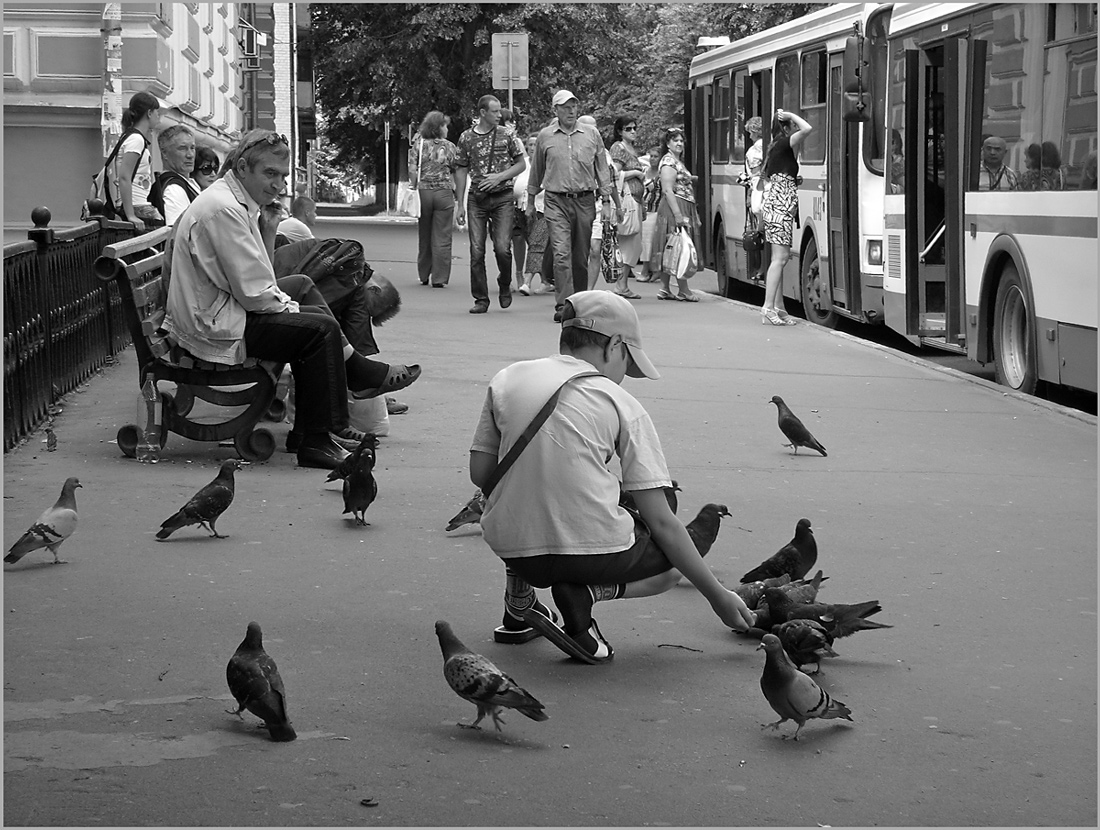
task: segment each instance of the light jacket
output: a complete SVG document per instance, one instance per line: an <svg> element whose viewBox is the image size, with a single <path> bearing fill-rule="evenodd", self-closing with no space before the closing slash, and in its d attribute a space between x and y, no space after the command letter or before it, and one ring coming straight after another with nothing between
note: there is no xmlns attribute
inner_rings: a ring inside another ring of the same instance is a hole
<svg viewBox="0 0 1100 830"><path fill-rule="evenodd" d="M277 287L273 268L261 235L258 222L260 207L248 194L230 171L200 194L178 221L172 244L171 271L164 328L173 335L181 346L196 357L215 363L239 364L247 357L243 338L248 313L279 313L288 310L291 298Z"/></svg>

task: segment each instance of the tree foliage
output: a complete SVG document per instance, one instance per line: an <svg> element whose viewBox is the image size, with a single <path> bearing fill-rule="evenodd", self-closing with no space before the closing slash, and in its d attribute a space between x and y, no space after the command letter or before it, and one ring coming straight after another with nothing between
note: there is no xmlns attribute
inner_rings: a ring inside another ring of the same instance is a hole
<svg viewBox="0 0 1100 830"><path fill-rule="evenodd" d="M733 40L811 11L811 4L785 4L457 3L419 4L353 3L345 4L311 4L313 57L318 100L325 113L325 137L337 149L332 163L353 167L365 175L382 177L384 121L398 131L399 149L426 112L437 108L452 117L451 140L475 118L478 97L492 91L507 105L507 91L491 89L491 35L502 31L529 33L530 89L513 91L520 132L536 131L552 117L550 98L556 89L570 88L607 133L616 116L628 111L639 121L641 145L650 146L663 126L683 122L683 98L690 61L700 50L694 45L700 35L727 35Z"/></svg>

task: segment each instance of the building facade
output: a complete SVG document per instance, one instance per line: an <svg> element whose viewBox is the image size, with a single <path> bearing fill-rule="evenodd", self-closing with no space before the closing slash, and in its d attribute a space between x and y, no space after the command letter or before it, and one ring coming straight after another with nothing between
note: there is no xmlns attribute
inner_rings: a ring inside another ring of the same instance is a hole
<svg viewBox="0 0 1100 830"><path fill-rule="evenodd" d="M162 127L182 122L195 132L197 143L212 146L222 159L241 133L256 126L276 130L289 138L298 169L308 157L308 144L301 144L295 98L301 99L293 48L300 19L308 26L308 4L74 3L55 7L26 3L4 3L4 229L30 228L30 211L41 204L51 209L55 229L76 224L93 175L104 161L102 118L107 52L104 30L105 11L112 6L121 12L121 107L136 91L149 91L161 99ZM152 146L153 170L162 169L155 140ZM307 78L307 99L312 106L312 78Z"/></svg>

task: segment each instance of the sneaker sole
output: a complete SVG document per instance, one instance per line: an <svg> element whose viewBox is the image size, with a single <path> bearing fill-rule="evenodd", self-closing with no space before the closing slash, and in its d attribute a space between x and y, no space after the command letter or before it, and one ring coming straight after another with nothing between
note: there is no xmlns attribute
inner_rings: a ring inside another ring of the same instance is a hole
<svg viewBox="0 0 1100 830"><path fill-rule="evenodd" d="M549 618L533 609L527 609L522 613L523 619L566 654L590 665L605 663L611 660L613 656L613 651L605 658L596 658L587 652L560 628L552 623Z"/></svg>

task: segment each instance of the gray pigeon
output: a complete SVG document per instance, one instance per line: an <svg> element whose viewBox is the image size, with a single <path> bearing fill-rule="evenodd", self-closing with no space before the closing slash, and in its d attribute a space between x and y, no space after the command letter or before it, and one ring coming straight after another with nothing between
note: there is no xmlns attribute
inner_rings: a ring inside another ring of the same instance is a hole
<svg viewBox="0 0 1100 830"><path fill-rule="evenodd" d="M806 604L815 602L821 582L826 578L820 569L812 580L801 580L777 586L785 593L790 601L796 604ZM770 608L761 588L755 607L750 606L757 615L756 628L760 633L754 632L758 638L772 628ZM750 583L756 585L763 585L767 583Z"/></svg>
<svg viewBox="0 0 1100 830"><path fill-rule="evenodd" d="M243 718L240 713L246 709L264 721L272 740L278 742L294 741L297 736L287 717L285 688L275 662L263 648L261 628L257 622L250 622L247 627L246 635L227 665L226 673L229 689L239 705L239 709L226 711Z"/></svg>
<svg viewBox="0 0 1100 830"><path fill-rule="evenodd" d="M478 716L472 724L458 723L463 728L476 728L485 715L491 716L498 732L503 722L498 715L503 708L514 709L534 721L548 721L542 704L486 658L469 650L455 635L449 623L437 620L435 628L444 659L444 675L452 690L462 698L477 705Z"/></svg>
<svg viewBox="0 0 1100 830"><path fill-rule="evenodd" d="M46 435L46 447L47 451L52 452L56 451L57 447L57 437L54 431L51 427L46 427L45 431Z"/></svg>
<svg viewBox="0 0 1100 830"><path fill-rule="evenodd" d="M228 538L216 532L216 521L232 503L235 493L234 472L242 468L238 459L229 459L223 462L215 479L203 487L177 512L163 522L160 530L156 535L157 539L163 541L178 529L190 525L197 524L210 532L212 538Z"/></svg>
<svg viewBox="0 0 1100 830"><path fill-rule="evenodd" d="M444 531L452 531L466 524L479 524L484 510L486 500L480 488L477 488L473 496L456 515L451 518Z"/></svg>
<svg viewBox="0 0 1100 830"><path fill-rule="evenodd" d="M4 559L5 563L15 563L32 551L46 547L54 556L54 564L64 564L65 560L59 560L58 548L76 529L78 517L75 495L75 489L82 486L76 477L69 477L64 483L60 496L53 506L43 512L37 520L13 545Z"/></svg>
<svg viewBox="0 0 1100 830"><path fill-rule="evenodd" d="M802 517L796 524L795 533L791 541L759 565L746 573L740 578L743 583L757 581L786 574L793 580L801 580L817 561L817 548L810 520Z"/></svg>
<svg viewBox="0 0 1100 830"><path fill-rule="evenodd" d="M826 450L815 438L779 396L773 396L770 402L776 404L778 409L778 426L783 433L791 443L784 445L793 447L795 456L800 446L815 450L823 456L827 456Z"/></svg>
<svg viewBox="0 0 1100 830"><path fill-rule="evenodd" d="M765 634L757 650L765 650L766 660L760 681L761 689L772 708L781 718L776 722L762 727L776 729L787 720L794 720L798 726L792 737L797 741L800 730L806 721L813 718L830 719L842 718L851 721L851 710L840 701L836 701L811 678L796 669L784 650L779 638L774 634Z"/></svg>

